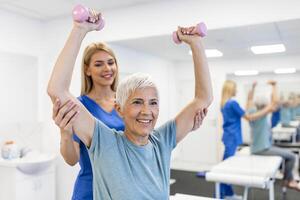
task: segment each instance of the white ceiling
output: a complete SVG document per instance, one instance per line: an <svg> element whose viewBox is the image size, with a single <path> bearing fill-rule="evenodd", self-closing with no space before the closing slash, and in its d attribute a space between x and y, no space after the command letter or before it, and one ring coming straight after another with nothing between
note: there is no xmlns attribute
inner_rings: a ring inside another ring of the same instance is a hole
<svg viewBox="0 0 300 200"><path fill-rule="evenodd" d="M284 53L269 55L270 56L288 55L300 53L300 19L285 21L263 24L239 27L209 30L208 35L204 40L205 47L209 49L214 48L218 49L223 52L224 56L220 59L250 58L254 56L249 50L250 46L254 45L258 45L282 43L285 44L287 51ZM83 1L73 0L53 0L49 1L35 0L0 0L0 9L16 13L39 20L50 20L70 15L70 9L79 2L86 6L94 8L98 10L110 10L139 5L173 1L171 0L87 0ZM175 45L172 41L170 35L162 35L164 36L159 36L122 41L118 41L111 43L114 44L121 45L141 51L145 51L151 54L173 60L191 60L188 56L188 47L185 45Z"/></svg>
<svg viewBox="0 0 300 200"><path fill-rule="evenodd" d="M70 9L79 3L97 10L106 10L119 8L124 7L149 3L153 3L161 1L169 1L167 0L80 0L82 1L76 0L27 0L0 0L0 8L8 11L13 12L37 19L42 20L49 20L69 15L71 11Z"/></svg>
<svg viewBox="0 0 300 200"><path fill-rule="evenodd" d="M223 58L213 58L216 59L238 59L271 56L300 55L300 20L293 20L278 22L255 25L230 28L211 30L208 31L208 35L203 40L206 49L217 49L223 52ZM185 45L177 45L173 43L169 34L164 36L160 36L113 42L113 44L121 45L141 51L145 51L150 54L173 60L182 61L189 60L191 59L187 56L189 48ZM286 52L266 55L255 55L250 51L250 47L254 45L264 45L277 44L282 42L286 48Z"/></svg>

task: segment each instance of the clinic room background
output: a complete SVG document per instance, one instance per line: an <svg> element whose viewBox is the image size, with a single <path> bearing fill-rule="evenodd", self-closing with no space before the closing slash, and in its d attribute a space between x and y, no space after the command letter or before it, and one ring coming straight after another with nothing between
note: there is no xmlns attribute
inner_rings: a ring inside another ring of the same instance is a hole
<svg viewBox="0 0 300 200"><path fill-rule="evenodd" d="M237 0L218 1L214 0L188 0L184 1L174 0L130 0L118 1L88 0L84 1L54 0L50 2L32 0L0 1L0 86L1 90L0 107L0 148L7 141L13 141L25 152L31 152L31 165L20 167L25 175L16 177L11 169L18 166L0 159L0 198L2 191L9 191L12 199L31 199L31 194L36 199L66 200L71 198L74 182L79 169L78 163L74 168L66 164L59 152L60 140L59 130L52 120L52 104L46 92L51 70L72 26L71 9L78 3L101 11L105 19L105 28L99 32L91 32L83 42L83 46L95 41L105 41L113 48L118 58L121 79L135 72L149 73L157 83L160 93L160 113L156 127L163 123L178 112L185 102L193 97L194 89L192 58L187 46L174 44L171 33L176 30L178 25L183 26L195 25L202 21L206 23L208 30L207 37L203 38L212 79L214 100L202 125L175 148L172 154L171 165L172 171L195 173L208 171L222 160L224 148L222 142L222 124L220 106L222 85L227 78L237 82L237 93L236 98L241 106L245 105L252 82L257 81L257 93L270 95L270 87L266 82L271 79L277 81L279 92L282 98L287 98L292 93L300 95L300 2L296 0L250 0L241 1ZM83 48L81 48L77 59L71 87L72 94L80 96L80 64ZM251 51L251 47L260 45L279 45L282 49L275 53L263 54L256 54ZM250 128L247 121L242 121L243 138L246 145L251 142ZM213 198L212 194L200 195ZM212 191L215 185L210 182ZM174 180L175 184L180 180Z"/></svg>

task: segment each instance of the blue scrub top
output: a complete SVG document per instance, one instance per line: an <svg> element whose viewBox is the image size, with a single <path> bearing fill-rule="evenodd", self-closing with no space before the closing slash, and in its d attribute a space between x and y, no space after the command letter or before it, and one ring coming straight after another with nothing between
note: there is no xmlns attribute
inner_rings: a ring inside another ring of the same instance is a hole
<svg viewBox="0 0 300 200"><path fill-rule="evenodd" d="M271 122L271 126L272 128L276 126L280 121L280 107L279 109L272 113Z"/></svg>
<svg viewBox="0 0 300 200"><path fill-rule="evenodd" d="M92 185L93 179L92 169L89 156L86 147L82 141L78 138L75 133L73 136L74 141L78 142L80 147L80 156L79 163L81 168L78 175L75 183L74 188L72 199L75 200L93 200L93 189ZM100 120L110 128L116 129L117 131L121 130L124 131L124 123L122 119L117 113L115 109L109 113L104 110L92 99L85 95L78 97L80 101L94 117Z"/></svg>
<svg viewBox="0 0 300 200"><path fill-rule="evenodd" d="M225 104L221 110L223 117L223 135L222 140L226 146L227 143L234 144L237 146L243 143L242 140L241 123L241 119L245 112L240 106L236 100L230 99Z"/></svg>

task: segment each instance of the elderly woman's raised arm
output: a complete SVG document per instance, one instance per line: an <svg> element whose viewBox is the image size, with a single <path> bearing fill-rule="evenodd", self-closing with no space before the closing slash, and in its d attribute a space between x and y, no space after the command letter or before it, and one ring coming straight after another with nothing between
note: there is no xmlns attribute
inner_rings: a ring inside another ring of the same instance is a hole
<svg viewBox="0 0 300 200"><path fill-rule="evenodd" d="M192 51L194 65L195 87L195 92L194 99L177 115L175 120L176 122L176 128L177 132L176 138L177 142L181 141L188 133L192 131L194 121L194 117L198 111L205 113L205 111L211 103L213 99L212 89L212 85L207 60L205 54L204 48L202 44L200 36L195 34L187 35L183 35L182 32L185 32L185 29L179 28L177 32L179 38L183 41L189 45ZM192 28L187 28L188 31Z"/></svg>
<svg viewBox="0 0 300 200"><path fill-rule="evenodd" d="M63 106L64 111L60 113L70 114L68 115L74 114L74 111L78 113L76 119L73 124L73 128L76 133L81 140L89 147L93 133L94 127L94 119L90 113L86 109L69 91L72 75L76 59L82 42L85 36L88 32L96 29L98 27L96 25L88 23L78 23L74 22L74 25L72 30L65 45L58 58L53 69L51 77L49 81L47 91L53 103L59 99L62 105L68 104L68 106Z"/></svg>

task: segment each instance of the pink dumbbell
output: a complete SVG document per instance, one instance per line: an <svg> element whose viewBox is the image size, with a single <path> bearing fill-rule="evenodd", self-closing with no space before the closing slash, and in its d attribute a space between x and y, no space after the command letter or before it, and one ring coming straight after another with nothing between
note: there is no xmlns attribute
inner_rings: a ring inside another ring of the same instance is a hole
<svg viewBox="0 0 300 200"><path fill-rule="evenodd" d="M198 32L196 32L199 36L203 37L207 35L207 29L206 25L202 22L200 24L199 22L196 26L196 31ZM174 31L173 34L173 40L176 44L180 44L182 41L178 38L177 31Z"/></svg>
<svg viewBox="0 0 300 200"><path fill-rule="evenodd" d="M91 23L95 23L95 18L94 20L91 16L89 8L86 7L79 4L74 7L72 13L74 22L75 21L81 23L85 21ZM101 30L104 26L105 24L104 20L100 14L100 19L99 25L97 29L97 30Z"/></svg>

